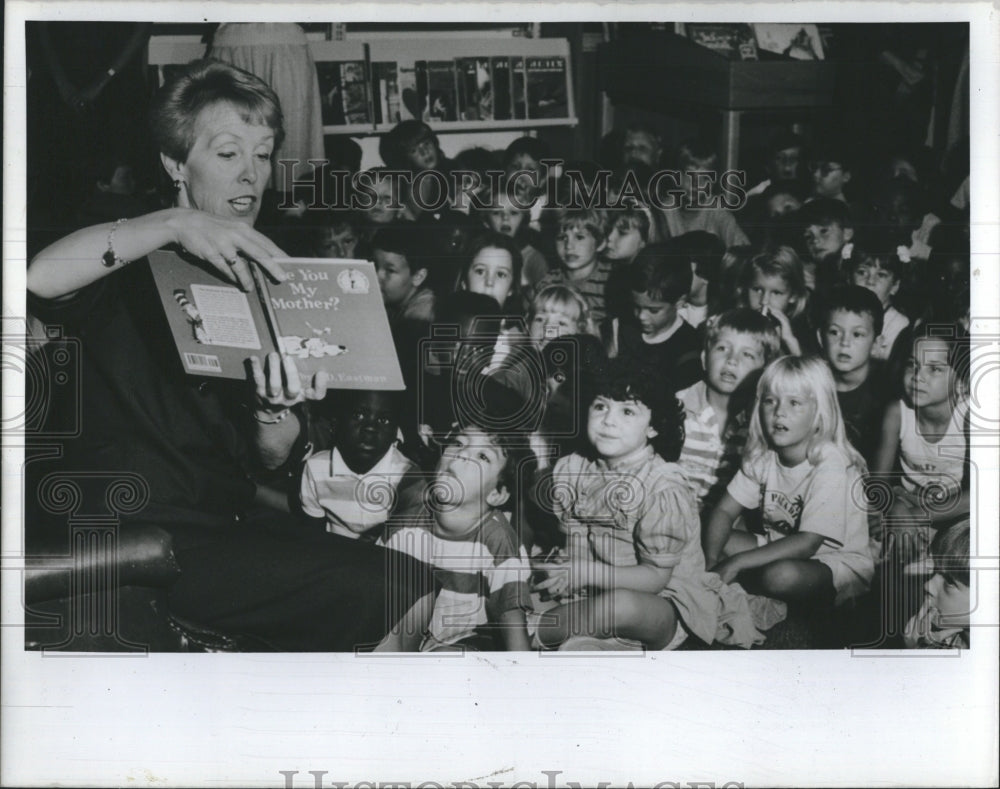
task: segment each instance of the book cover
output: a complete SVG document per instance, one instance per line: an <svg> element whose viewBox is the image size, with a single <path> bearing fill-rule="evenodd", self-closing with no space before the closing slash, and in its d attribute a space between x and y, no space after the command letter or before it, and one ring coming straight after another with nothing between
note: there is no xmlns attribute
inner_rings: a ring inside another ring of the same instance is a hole
<svg viewBox="0 0 1000 789"><path fill-rule="evenodd" d="M363 61L346 61L340 63L340 76L344 118L347 124L367 124L372 122L365 73L365 65Z"/></svg>
<svg viewBox="0 0 1000 789"><path fill-rule="evenodd" d="M765 24L756 23L752 25L759 49L763 51L774 53L799 60L824 60L823 44L816 24L769 23Z"/></svg>
<svg viewBox="0 0 1000 789"><path fill-rule="evenodd" d="M415 66L408 66L401 63L398 70L398 91L400 99L400 120L420 119L422 115L417 92L417 78Z"/></svg>
<svg viewBox="0 0 1000 789"><path fill-rule="evenodd" d="M279 350L294 359L301 375L309 376L322 369L329 374L332 388L402 390L404 386L373 263L357 260L293 258L278 259L290 280L277 285L258 272L256 293L247 293L219 278L212 270L173 251L161 250L150 254L150 266L184 369L191 374L244 380L247 376L246 359Z"/></svg>
<svg viewBox="0 0 1000 789"><path fill-rule="evenodd" d="M527 119L526 89L526 71L525 58L521 56L511 57L511 95L512 115L513 119Z"/></svg>
<svg viewBox="0 0 1000 789"><path fill-rule="evenodd" d="M493 116L495 120L509 120L512 116L511 96L512 92L510 60L508 56L494 56L492 61L493 107Z"/></svg>
<svg viewBox="0 0 1000 789"><path fill-rule="evenodd" d="M462 58L460 74L464 74L465 92L465 115L464 120L490 120L494 119L490 62L489 58Z"/></svg>
<svg viewBox="0 0 1000 789"><path fill-rule="evenodd" d="M426 66L427 72L427 95L428 117L429 121L454 121L458 119L457 112L457 88L456 67L454 61L428 61Z"/></svg>
<svg viewBox="0 0 1000 789"><path fill-rule="evenodd" d="M332 61L316 62L316 67L321 99L321 115L323 125L345 125L341 91L340 72L339 63Z"/></svg>
<svg viewBox="0 0 1000 789"><path fill-rule="evenodd" d="M757 45L753 30L748 24L686 23L685 28L687 37L695 43L712 50L732 60L758 60Z"/></svg>
<svg viewBox="0 0 1000 789"><path fill-rule="evenodd" d="M425 122L429 121L428 91L427 76L427 60L419 60L415 62L416 84L417 118Z"/></svg>
<svg viewBox="0 0 1000 789"><path fill-rule="evenodd" d="M394 124L400 122L400 99L398 87L397 62L375 62L373 66L372 88L375 94L374 104L376 111L375 123Z"/></svg>
<svg viewBox="0 0 1000 789"><path fill-rule="evenodd" d="M457 112L459 120L474 120L478 118L472 116L476 101L475 62L472 58L455 58L457 86L457 95L458 101Z"/></svg>
<svg viewBox="0 0 1000 789"><path fill-rule="evenodd" d="M528 119L561 118L568 116L568 99L566 77L566 62L563 56L527 58L527 87Z"/></svg>

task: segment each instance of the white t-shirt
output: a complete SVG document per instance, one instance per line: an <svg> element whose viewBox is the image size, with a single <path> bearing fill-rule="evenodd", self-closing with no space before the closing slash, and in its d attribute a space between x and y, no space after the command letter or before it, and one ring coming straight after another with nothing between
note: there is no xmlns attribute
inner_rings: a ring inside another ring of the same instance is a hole
<svg viewBox="0 0 1000 789"><path fill-rule="evenodd" d="M847 454L833 446L828 445L819 464L813 465L807 460L793 467L782 466L773 450L751 464L746 462L727 488L728 492L739 504L748 509L760 508L765 533L758 538L761 543L769 543L800 532L817 534L825 538L813 558L829 566L833 575L838 602L866 592L875 570L869 546L868 514L861 469L849 465Z"/></svg>
<svg viewBox="0 0 1000 789"><path fill-rule="evenodd" d="M367 474L358 475L349 468L337 449L315 453L307 460L303 472L300 493L302 509L309 517L326 517L328 532L354 538L386 522L395 500L394 493L404 474L417 469L416 465L393 446Z"/></svg>

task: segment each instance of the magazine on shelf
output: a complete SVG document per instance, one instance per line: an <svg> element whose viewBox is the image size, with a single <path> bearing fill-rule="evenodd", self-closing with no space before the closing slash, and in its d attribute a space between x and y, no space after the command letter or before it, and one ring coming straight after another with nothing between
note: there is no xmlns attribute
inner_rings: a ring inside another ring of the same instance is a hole
<svg viewBox="0 0 1000 789"><path fill-rule="evenodd" d="M512 117L511 96L511 77L510 58L506 56L494 56L492 61L493 111L493 119L498 120L508 120Z"/></svg>
<svg viewBox="0 0 1000 789"><path fill-rule="evenodd" d="M823 60L825 56L822 40L816 24L756 23L752 25L759 49L799 60Z"/></svg>
<svg viewBox="0 0 1000 789"><path fill-rule="evenodd" d="M339 63L332 61L316 62L317 74L321 98L321 116L323 125L345 125Z"/></svg>
<svg viewBox="0 0 1000 789"><path fill-rule="evenodd" d="M753 29L748 24L696 23L685 23L685 33L691 41L721 54L732 60L758 60L757 44Z"/></svg>
<svg viewBox="0 0 1000 789"><path fill-rule="evenodd" d="M347 124L365 124L373 122L370 112L367 88L366 70L364 61L347 61L340 63L341 94L343 101L344 118Z"/></svg>
<svg viewBox="0 0 1000 789"><path fill-rule="evenodd" d="M415 66L400 63L397 77L398 81L397 86L400 99L400 120L420 119L422 114L420 108L417 87L417 76Z"/></svg>
<svg viewBox="0 0 1000 789"><path fill-rule="evenodd" d="M150 266L184 370L194 375L246 380L246 360L276 351L292 358L303 377L324 369L329 375L331 388L402 390L404 385L374 267L372 262L351 259L287 258L276 259L290 278L284 283L274 283L255 266L256 290L248 293L221 279L208 265L170 250L159 250L149 255Z"/></svg>
<svg viewBox="0 0 1000 789"><path fill-rule="evenodd" d="M394 124L400 122L400 99L398 87L397 62L377 62L372 64L372 81L373 103L376 123Z"/></svg>
<svg viewBox="0 0 1000 789"><path fill-rule="evenodd" d="M527 113L529 119L559 118L568 116L568 104L566 62L563 56L552 56L550 57L530 57L526 59L527 77Z"/></svg>
<svg viewBox="0 0 1000 789"><path fill-rule="evenodd" d="M426 90L426 101L425 120L432 121L454 121L458 119L457 112L457 94L456 63L452 61L427 61L425 66L427 83Z"/></svg>
<svg viewBox="0 0 1000 789"><path fill-rule="evenodd" d="M526 71L525 58L521 56L511 57L511 95L512 115L513 119L527 119L526 89Z"/></svg>

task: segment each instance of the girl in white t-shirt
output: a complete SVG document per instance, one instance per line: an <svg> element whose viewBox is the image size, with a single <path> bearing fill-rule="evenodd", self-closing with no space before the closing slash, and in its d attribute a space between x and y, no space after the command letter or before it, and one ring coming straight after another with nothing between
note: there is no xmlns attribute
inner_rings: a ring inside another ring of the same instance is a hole
<svg viewBox="0 0 1000 789"><path fill-rule="evenodd" d="M707 522L703 542L707 566L728 583L736 580L749 591L788 602L810 600L821 603L840 602L866 592L875 570L869 546L867 509L862 482L866 470L864 461L847 440L830 369L817 357L784 356L769 365L761 377L742 466ZM746 530L734 529L735 521L742 515ZM759 509L759 518L749 513Z"/></svg>
<svg viewBox="0 0 1000 789"><path fill-rule="evenodd" d="M879 450L873 465L873 472L887 475L895 470L897 459L901 474L898 485L893 487L893 500L885 521L887 535L893 534L893 545L886 544L884 554L898 556L902 562L911 562L924 557L935 531L968 515L970 507L967 468L969 461L969 406L968 401L969 339L959 325L924 325L915 335L903 372L903 399L890 404L884 417Z"/></svg>

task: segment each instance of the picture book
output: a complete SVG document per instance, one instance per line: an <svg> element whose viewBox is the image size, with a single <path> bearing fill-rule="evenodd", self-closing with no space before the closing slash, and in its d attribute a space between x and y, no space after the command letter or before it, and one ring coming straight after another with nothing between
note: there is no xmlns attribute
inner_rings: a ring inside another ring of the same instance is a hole
<svg viewBox="0 0 1000 789"><path fill-rule="evenodd" d="M526 59L527 75L527 88L528 118L533 119L566 117L568 113L568 102L566 60L561 55L551 57L530 57Z"/></svg>
<svg viewBox="0 0 1000 789"><path fill-rule="evenodd" d="M420 119L422 115L417 89L417 75L415 67L400 63L398 71L398 82L397 87L400 100L400 120Z"/></svg>
<svg viewBox="0 0 1000 789"><path fill-rule="evenodd" d="M511 95L512 119L527 119L526 91L526 71L525 58L521 56L510 57L511 79Z"/></svg>
<svg viewBox="0 0 1000 789"><path fill-rule="evenodd" d="M321 116L323 125L345 125L343 98L341 94L340 64L332 61L316 62L317 74L321 99Z"/></svg>
<svg viewBox="0 0 1000 789"><path fill-rule="evenodd" d="M329 374L331 388L401 390L404 386L373 263L354 259L284 258L277 261L290 278L284 283L274 283L255 267L257 287L251 294L222 279L207 264L169 250L158 250L149 256L150 266L184 370L195 375L239 379L247 379L246 359L276 351L294 360L300 374L307 377L322 369Z"/></svg>
<svg viewBox="0 0 1000 789"><path fill-rule="evenodd" d="M397 62L377 62L372 64L372 80L373 102L375 110L375 123L394 124L400 122L400 99L398 87Z"/></svg>
<svg viewBox="0 0 1000 789"><path fill-rule="evenodd" d="M427 121L454 121L458 119L457 112L457 89L456 66L454 61L427 61L426 66L427 92Z"/></svg>
<svg viewBox="0 0 1000 789"><path fill-rule="evenodd" d="M365 65L363 61L346 61L340 63L340 77L344 119L346 124L364 124L371 123L372 119L369 110L369 101L365 71Z"/></svg>
<svg viewBox="0 0 1000 789"><path fill-rule="evenodd" d="M511 77L510 58L506 56L494 56L492 61L493 107L493 120L508 120L512 117L511 94Z"/></svg>
<svg viewBox="0 0 1000 789"><path fill-rule="evenodd" d="M457 58L455 62L458 87L458 105L457 112L459 120L478 120L478 97L476 73L476 58Z"/></svg>

